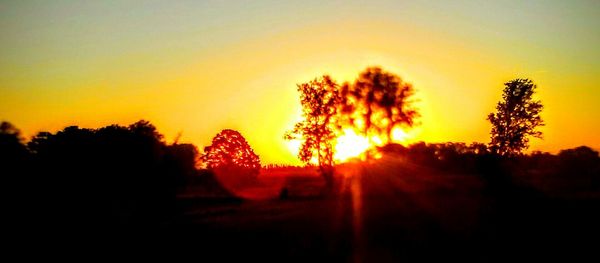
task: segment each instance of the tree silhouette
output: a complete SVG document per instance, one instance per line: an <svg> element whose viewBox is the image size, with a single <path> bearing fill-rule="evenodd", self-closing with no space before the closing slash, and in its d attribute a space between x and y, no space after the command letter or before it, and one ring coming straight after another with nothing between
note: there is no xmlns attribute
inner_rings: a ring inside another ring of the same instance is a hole
<svg viewBox="0 0 600 263"><path fill-rule="evenodd" d="M192 144L173 144L166 147L167 156L165 157L168 168L177 176L175 179L177 186L181 189L185 187L185 183L192 177L196 176L200 162L198 151L197 147Z"/></svg>
<svg viewBox="0 0 600 263"><path fill-rule="evenodd" d="M16 128L13 124L9 123L10 122L3 121L0 125L0 135L2 139L2 142L20 143L21 139L20 130Z"/></svg>
<svg viewBox="0 0 600 263"><path fill-rule="evenodd" d="M503 91L502 100L496 105L496 113L490 113L487 118L492 124L490 147L492 151L501 155L511 155L520 154L523 150L528 148L529 135L540 139L543 133L535 129L544 125L540 115L543 106L539 100L533 100L532 96L535 92L536 86L530 79L515 79L506 83Z"/></svg>
<svg viewBox="0 0 600 263"><path fill-rule="evenodd" d="M3 165L1 166L6 169L8 167L13 167L18 164L22 163L28 154L28 150L22 142L21 132L15 126L8 122L2 122L0 125L0 161Z"/></svg>
<svg viewBox="0 0 600 263"><path fill-rule="evenodd" d="M571 181L580 181L580 189L588 189L596 191L600 190L600 156L598 151L586 146L580 146L572 149L561 150L558 155L559 159L559 167L558 171L562 174L564 178Z"/></svg>
<svg viewBox="0 0 600 263"><path fill-rule="evenodd" d="M16 223L22 222L21 215L29 215L30 208L32 204L31 195L24 195L23 193L31 189L32 181L30 177L30 153L22 142L22 138L19 130L9 122L1 122L0 127L0 190L3 197L3 217L7 222Z"/></svg>
<svg viewBox="0 0 600 263"><path fill-rule="evenodd" d="M403 82L399 76L385 71L378 67L369 67L359 75L354 84L346 84L342 86L341 91L342 102L341 111L345 121L367 136L371 134L385 134L388 143L392 143L392 132L395 127L403 125L411 127L415 124L414 120L419 116L418 112L413 106L413 101L414 89L410 84Z"/></svg>
<svg viewBox="0 0 600 263"><path fill-rule="evenodd" d="M95 222L123 224L153 222L161 221L173 211L176 192L176 184L183 176L181 167L194 166L193 158L182 158L182 155L170 150L162 140L162 136L153 125L146 121L140 121L128 126L112 125L96 129L88 129L75 126L68 127L56 133L41 132L27 144L33 155L34 175L38 185L36 189L46 213L52 214L57 220L71 224Z"/></svg>
<svg viewBox="0 0 600 263"><path fill-rule="evenodd" d="M334 124L340 101L338 86L329 76L325 75L319 79L315 79L307 83L297 84L300 95L300 101L302 106L304 119L295 125L294 129L286 134L285 138L289 140L296 139L302 140L298 155L301 160L308 164L315 158L318 163L320 171L328 183L331 183L333 172L333 156L334 152L333 145L336 136Z"/></svg>
<svg viewBox="0 0 600 263"><path fill-rule="evenodd" d="M256 155L244 137L237 131L229 129L223 130L214 137L210 146L205 147L202 161L206 163L208 168L214 171L227 176L239 176L244 177L247 179L252 179L258 175L260 168L260 160L258 155Z"/></svg>

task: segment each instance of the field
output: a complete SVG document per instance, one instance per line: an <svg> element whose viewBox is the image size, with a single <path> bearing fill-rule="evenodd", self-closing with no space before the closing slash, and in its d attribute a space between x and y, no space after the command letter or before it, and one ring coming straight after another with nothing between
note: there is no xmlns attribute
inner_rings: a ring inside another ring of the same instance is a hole
<svg viewBox="0 0 600 263"><path fill-rule="evenodd" d="M448 259L477 262L538 261L549 259L571 261L597 258L597 245L600 199L597 193L558 195L533 185L510 180L502 184L478 174L457 174L420 166L398 159L389 158L370 163L350 163L337 167L336 184L333 194L322 191L325 184L312 168L305 170L278 171L260 175L264 188L249 191L279 193L285 188L286 195L254 200L234 198L187 198L180 200L183 213L172 222L184 235L198 243L203 252L226 259L242 255L252 258L287 261L324 260L363 262L427 261Z"/></svg>

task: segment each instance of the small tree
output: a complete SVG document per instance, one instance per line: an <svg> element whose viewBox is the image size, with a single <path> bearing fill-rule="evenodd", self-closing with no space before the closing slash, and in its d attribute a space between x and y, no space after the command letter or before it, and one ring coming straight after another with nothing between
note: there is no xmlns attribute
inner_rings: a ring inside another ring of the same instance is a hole
<svg viewBox="0 0 600 263"><path fill-rule="evenodd" d="M321 173L325 178L328 184L332 184L333 168L334 141L336 136L335 131L335 118L340 100L337 84L328 76L326 75L321 78L297 85L300 96L304 120L296 124L292 131L286 133L285 138L289 140L296 139L303 140L298 155L301 160L308 164L316 158Z"/></svg>
<svg viewBox="0 0 600 263"><path fill-rule="evenodd" d="M208 168L236 182L233 186L236 187L242 186L251 181L257 176L260 170L260 160L258 155L256 155L244 137L237 131L229 129L223 130L214 137L210 146L205 147L202 161L207 164Z"/></svg>
<svg viewBox="0 0 600 263"><path fill-rule="evenodd" d="M395 127L403 125L410 127L414 126L414 121L419 115L417 111L413 106L413 102L412 98L415 92L411 85L403 82L401 78L396 75L384 71L378 67L370 67L363 71L353 85L345 84L341 90L342 105L341 109L346 121L360 131L366 136L373 134L385 134L388 143L392 143L392 132Z"/></svg>
<svg viewBox="0 0 600 263"><path fill-rule="evenodd" d="M501 155L511 155L520 154L523 150L528 148L529 135L540 139L543 133L535 128L544 125L540 115L543 106L539 100L535 100L531 97L535 92L536 86L530 79L515 79L506 83L503 91L502 100L496 105L496 113L490 113L487 118L492 124L490 148L492 151Z"/></svg>

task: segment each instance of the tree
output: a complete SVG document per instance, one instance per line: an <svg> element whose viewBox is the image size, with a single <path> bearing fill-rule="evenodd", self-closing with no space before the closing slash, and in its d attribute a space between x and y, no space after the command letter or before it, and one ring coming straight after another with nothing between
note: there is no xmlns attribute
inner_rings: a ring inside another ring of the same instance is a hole
<svg viewBox="0 0 600 263"><path fill-rule="evenodd" d="M22 142L21 132L9 122L2 122L0 125L0 190L4 196L3 208L6 222L15 223L22 223L22 220L27 218L24 214L33 215L28 213L31 207L36 204L29 194L24 194L31 190L31 176L30 172L31 166L30 157L30 153Z"/></svg>
<svg viewBox="0 0 600 263"><path fill-rule="evenodd" d="M3 121L0 125L0 135L3 140L1 141L10 141L13 143L19 143L22 139L20 134L20 130L10 123L5 121Z"/></svg>
<svg viewBox="0 0 600 263"><path fill-rule="evenodd" d="M175 177L174 180L178 190L184 190L186 182L193 180L193 177L197 176L198 168L200 160L197 147L192 144L179 144L175 143L166 147L165 164Z"/></svg>
<svg viewBox="0 0 600 263"><path fill-rule="evenodd" d="M332 184L333 168L334 141L336 136L335 131L335 119L340 101L338 86L328 75L315 79L307 83L298 84L297 87L300 94L300 100L303 111L303 120L297 123L292 131L286 133L285 138L289 140L296 139L302 140L298 156L302 161L308 164L315 159L318 163L321 174L324 176L328 184Z"/></svg>
<svg viewBox="0 0 600 263"><path fill-rule="evenodd" d="M495 153L506 156L520 154L523 150L528 148L529 136L541 138L542 132L537 130L538 127L544 125L540 115L543 106L539 100L534 100L532 97L535 92L536 86L530 79L515 79L506 83L503 91L502 100L496 105L496 113L490 113L487 118L492 124L490 148Z"/></svg>
<svg viewBox="0 0 600 263"><path fill-rule="evenodd" d="M129 131L140 137L146 138L153 141L160 142L163 138L164 136L157 131L156 127L149 122L145 120L141 120L128 126Z"/></svg>
<svg viewBox="0 0 600 263"><path fill-rule="evenodd" d="M207 165L208 168L217 171L228 173L235 171L240 172L245 176L255 177L259 173L260 167L260 160L258 155L256 155L244 137L237 131L229 129L223 130L214 137L210 146L205 147L202 159Z"/></svg>
<svg viewBox="0 0 600 263"><path fill-rule="evenodd" d="M173 212L177 179L183 177L182 171L172 163L177 163L187 167L193 165L192 160L171 152L154 126L146 121L140 121L128 126L112 125L96 129L89 129L72 126L55 133L41 132L27 144L33 154L34 174L38 187L35 191L42 203L41 207L49 210L43 212L57 215L56 219L70 224L95 222L125 224L147 222L158 222Z"/></svg>
<svg viewBox="0 0 600 263"><path fill-rule="evenodd" d="M3 167L12 167L24 161L28 154L27 148L25 146L22 142L21 132L15 126L8 122L2 122L0 125L0 164L3 164Z"/></svg>
<svg viewBox="0 0 600 263"><path fill-rule="evenodd" d="M369 67L359 75L359 77L353 85L347 84L343 85L341 92L342 104L341 111L345 118L346 122L353 126L367 137L371 134L385 134L388 143L392 143L392 132L395 127L404 125L410 127L415 124L415 120L419 115L417 111L413 106L413 100L414 90L411 84L403 82L399 76L384 71L378 67Z"/></svg>

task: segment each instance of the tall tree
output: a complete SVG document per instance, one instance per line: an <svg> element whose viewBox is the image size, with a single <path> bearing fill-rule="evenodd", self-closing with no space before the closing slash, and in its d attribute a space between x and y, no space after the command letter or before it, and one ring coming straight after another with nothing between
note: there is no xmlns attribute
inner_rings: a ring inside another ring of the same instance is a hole
<svg viewBox="0 0 600 263"><path fill-rule="evenodd" d="M299 84L297 85L303 112L303 120L296 124L293 130L286 134L285 138L290 140L295 139L299 139L302 141L298 155L301 160L309 165L315 158L318 163L320 171L328 183L332 184L333 168L334 141L336 136L335 131L335 119L340 101L338 86L331 77L326 75L306 83Z"/></svg>
<svg viewBox="0 0 600 263"><path fill-rule="evenodd" d="M361 132L366 136L373 134L380 135L385 135L389 144L392 140L392 132L394 128L402 125L411 127L415 124L415 120L419 115L417 111L413 106L413 101L414 90L412 85L404 82L399 76L385 71L378 67L369 67L359 75L354 84L346 84L341 88L342 108L341 112L347 122Z"/></svg>
<svg viewBox="0 0 600 263"><path fill-rule="evenodd" d="M496 113L490 113L487 118L492 124L490 147L492 151L502 155L512 155L519 154L524 150L528 148L529 136L541 138L542 134L537 128L544 125L543 121L540 115L543 106L539 100L534 100L532 97L535 92L536 86L530 79L515 79L506 83L503 91L502 100L496 105Z"/></svg>

